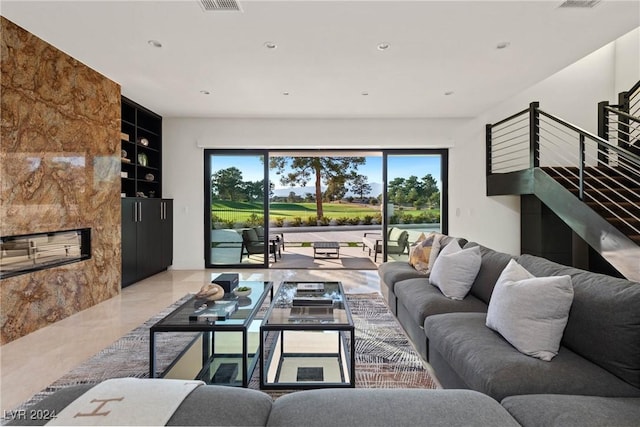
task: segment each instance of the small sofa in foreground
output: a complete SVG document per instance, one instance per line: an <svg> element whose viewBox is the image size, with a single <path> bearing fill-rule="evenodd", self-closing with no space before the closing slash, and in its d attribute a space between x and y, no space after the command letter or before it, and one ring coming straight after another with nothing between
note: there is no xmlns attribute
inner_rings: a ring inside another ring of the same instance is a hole
<svg viewBox="0 0 640 427"><path fill-rule="evenodd" d="M568 396L548 395L518 396L506 398L501 405L486 395L470 390L372 389L327 389L300 391L285 395L274 400L267 394L256 390L209 385L197 388L180 404L166 425L231 426L341 427L368 426L483 427L600 427L605 426L636 427L640 418L640 398L597 398L586 396ZM82 385L62 389L25 411L26 418L14 419L8 425L43 425L47 423L38 414L58 413L92 386Z"/></svg>
<svg viewBox="0 0 640 427"><path fill-rule="evenodd" d="M344 426L412 426L439 427L472 426L515 427L519 425L505 409L492 399L479 393L467 390L377 389L327 389L300 391L281 396L275 400L265 393L256 390L210 385L197 387L180 405L166 425L243 426L339 427ZM27 410L28 419L15 419L9 425L44 425L46 420L30 418L35 414L59 412L91 387L90 384L62 389Z"/></svg>

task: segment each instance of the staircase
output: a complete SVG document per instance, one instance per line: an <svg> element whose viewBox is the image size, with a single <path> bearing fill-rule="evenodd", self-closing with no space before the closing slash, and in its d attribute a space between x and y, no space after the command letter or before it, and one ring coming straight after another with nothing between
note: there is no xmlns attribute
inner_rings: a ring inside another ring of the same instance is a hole
<svg viewBox="0 0 640 427"><path fill-rule="evenodd" d="M487 153L487 195L534 195L567 225L571 230L609 263L621 275L631 280L640 281L640 80L631 90L620 95L618 104L599 103L598 137L540 109L538 103L531 103L529 108L496 123L486 125Z"/></svg>
<svg viewBox="0 0 640 427"><path fill-rule="evenodd" d="M594 167L586 167L584 171L585 175L584 184L588 190L585 194L584 202L604 219L619 230L627 237L640 246L640 179L634 179L614 169ZM542 170L578 198L580 197L580 188L579 169L575 167L543 167Z"/></svg>

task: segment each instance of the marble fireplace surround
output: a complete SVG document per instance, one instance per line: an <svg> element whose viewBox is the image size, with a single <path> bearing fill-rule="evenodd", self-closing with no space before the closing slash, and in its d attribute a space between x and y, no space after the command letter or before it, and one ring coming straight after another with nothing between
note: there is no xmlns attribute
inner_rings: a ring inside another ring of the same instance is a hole
<svg viewBox="0 0 640 427"><path fill-rule="evenodd" d="M4 344L119 294L121 281L120 192L120 86L107 78L1 16L1 98L0 193L0 236L7 236L87 228L91 228L91 259L7 278L0 280L0 344Z"/></svg>

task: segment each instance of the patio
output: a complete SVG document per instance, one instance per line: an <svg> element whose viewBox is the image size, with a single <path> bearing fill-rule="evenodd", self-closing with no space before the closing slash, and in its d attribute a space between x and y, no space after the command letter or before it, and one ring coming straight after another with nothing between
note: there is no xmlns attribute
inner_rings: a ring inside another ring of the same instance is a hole
<svg viewBox="0 0 640 427"><path fill-rule="evenodd" d="M285 243L282 258L278 257L275 263L271 258L270 269L314 269L318 268L335 269L342 269L375 270L382 262L382 257L378 256L377 263L373 259L373 255L369 256L367 248L363 250L362 239L365 232L371 233L381 229L378 227L366 226L362 227L328 227L298 228L276 229L283 234ZM313 242L336 242L340 243L339 257L314 258ZM407 228L410 243L414 243L422 232L428 233L439 229L439 224L428 225L414 228ZM400 255L390 255L389 259L405 261L409 258L407 253ZM261 263L263 258L259 255L252 255L249 262ZM247 262L246 256L243 262Z"/></svg>

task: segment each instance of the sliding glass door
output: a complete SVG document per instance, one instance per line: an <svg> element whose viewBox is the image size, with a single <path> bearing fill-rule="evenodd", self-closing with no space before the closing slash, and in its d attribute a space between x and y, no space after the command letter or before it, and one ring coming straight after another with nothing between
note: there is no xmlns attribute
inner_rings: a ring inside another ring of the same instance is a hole
<svg viewBox="0 0 640 427"><path fill-rule="evenodd" d="M266 267L270 253L268 240L265 235L268 206L265 202L267 195L265 183L268 169L266 152L254 150L233 151L229 150L205 150L205 264L207 268L230 266Z"/></svg>
<svg viewBox="0 0 640 427"><path fill-rule="evenodd" d="M436 231L447 234L447 180L448 150L401 150L325 152L321 151L295 152L256 150L205 150L205 264L207 268L236 267L266 267L276 259L284 242L283 234L269 237L269 224L282 231L289 227L346 225L360 227L363 233L378 234L382 245L375 245L376 261L407 261L410 246L421 234ZM352 171L347 167L332 167L330 159L343 161L339 165L353 164L359 166ZM315 187L305 187L307 181L316 183ZM275 213L269 222L269 211ZM271 171L273 182L268 182ZM377 223L379 228L371 230Z"/></svg>
<svg viewBox="0 0 640 427"><path fill-rule="evenodd" d="M439 232L448 233L447 215L448 205L447 200L448 150L422 150L418 151L398 150L399 151L384 151L385 210L384 233L386 237L384 247L385 261L407 261L410 245L416 241L422 233Z"/></svg>

